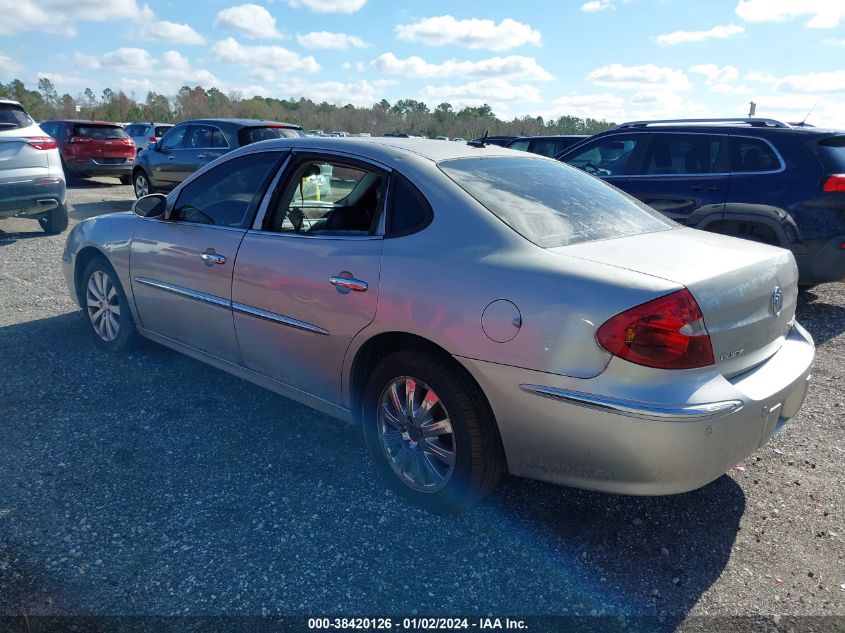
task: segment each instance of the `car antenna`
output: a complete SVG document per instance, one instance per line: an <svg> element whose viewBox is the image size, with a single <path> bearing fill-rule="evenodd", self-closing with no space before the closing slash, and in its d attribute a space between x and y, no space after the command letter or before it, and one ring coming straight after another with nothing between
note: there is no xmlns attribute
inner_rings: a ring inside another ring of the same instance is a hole
<svg viewBox="0 0 845 633"><path fill-rule="evenodd" d="M804 126L807 119L813 111L815 108L818 102L815 102L807 114L801 122L800 121L799 127Z"/></svg>
<svg viewBox="0 0 845 633"><path fill-rule="evenodd" d="M475 147L482 148L487 145L487 141L489 129L484 132L484 134L481 138L472 140L467 142L466 144Z"/></svg>

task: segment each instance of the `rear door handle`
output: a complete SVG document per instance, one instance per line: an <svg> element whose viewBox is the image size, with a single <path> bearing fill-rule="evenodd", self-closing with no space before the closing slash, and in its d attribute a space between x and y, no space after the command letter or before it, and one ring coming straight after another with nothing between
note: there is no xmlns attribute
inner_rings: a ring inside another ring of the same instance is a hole
<svg viewBox="0 0 845 633"><path fill-rule="evenodd" d="M699 184L691 186L691 189L695 191L719 191L720 187L714 185Z"/></svg>
<svg viewBox="0 0 845 633"><path fill-rule="evenodd" d="M220 265L224 264L226 262L226 258L222 255L214 253L210 248L209 251L201 253L200 257L206 264L211 265L217 264Z"/></svg>
<svg viewBox="0 0 845 633"><path fill-rule="evenodd" d="M202 153L197 155L197 158L201 160L205 160L205 159L209 158L209 156L205 154Z"/></svg>
<svg viewBox="0 0 845 633"><path fill-rule="evenodd" d="M339 290L344 289L348 291L363 292L367 291L369 285L365 282L360 280L336 276L332 276L329 280L332 285L336 286Z"/></svg>

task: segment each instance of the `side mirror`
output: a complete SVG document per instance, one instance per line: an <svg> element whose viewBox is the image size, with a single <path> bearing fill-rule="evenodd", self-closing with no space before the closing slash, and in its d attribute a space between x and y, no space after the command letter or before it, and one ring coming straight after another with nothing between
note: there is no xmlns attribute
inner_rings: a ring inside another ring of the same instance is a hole
<svg viewBox="0 0 845 633"><path fill-rule="evenodd" d="M149 194L135 201L132 207L133 212L140 217L147 218L162 216L165 212L167 204L167 199L165 195L158 193Z"/></svg>

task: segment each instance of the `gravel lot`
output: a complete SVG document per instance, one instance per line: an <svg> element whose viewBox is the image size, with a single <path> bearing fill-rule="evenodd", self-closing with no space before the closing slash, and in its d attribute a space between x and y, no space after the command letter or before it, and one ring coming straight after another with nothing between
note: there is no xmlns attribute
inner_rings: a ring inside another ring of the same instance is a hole
<svg viewBox="0 0 845 633"><path fill-rule="evenodd" d="M433 517L386 493L375 474L356 429L154 344L128 355L106 355L93 345L88 327L66 293L59 264L66 235L47 237L33 221L0 219L0 615L43 614L339 615L488 614L498 615L589 614L662 616L665 629L696 628L688 616L761 614L845 616L845 284L822 285L799 307L799 318L819 344L813 383L805 409L776 439L721 479L696 492L665 498L634 498L586 492L511 478L480 508L457 517ZM130 209L131 189L104 177L69 190L71 223L109 211Z"/></svg>

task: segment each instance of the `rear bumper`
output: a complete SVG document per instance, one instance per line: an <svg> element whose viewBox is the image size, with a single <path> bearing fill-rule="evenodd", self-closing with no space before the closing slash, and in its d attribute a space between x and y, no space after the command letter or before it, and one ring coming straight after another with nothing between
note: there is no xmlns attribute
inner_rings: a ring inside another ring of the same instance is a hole
<svg viewBox="0 0 845 633"><path fill-rule="evenodd" d="M603 374L595 378L582 380L460 358L486 393L497 419L510 471L516 475L585 488L628 494L656 495L680 493L696 489L716 479L768 441L802 407L808 388L815 347L809 334L797 323L776 354L753 370L729 380L719 375L701 378L701 374L661 371L638 381L626 368L627 363L614 359Z"/></svg>
<svg viewBox="0 0 845 633"><path fill-rule="evenodd" d="M827 242L819 249L810 254L795 254L799 270L799 285L809 285L840 281L845 281L845 249L839 247L845 243L845 234L833 238Z"/></svg>
<svg viewBox="0 0 845 633"><path fill-rule="evenodd" d="M90 159L81 163L76 161L76 159L66 159L67 170L73 175L118 176L127 175L131 175L134 164L134 157L122 159L124 162L115 164L98 162L98 159Z"/></svg>
<svg viewBox="0 0 845 633"><path fill-rule="evenodd" d="M46 176L0 183L0 217L24 216L33 217L64 204L66 199L66 187L64 179L60 177Z"/></svg>

